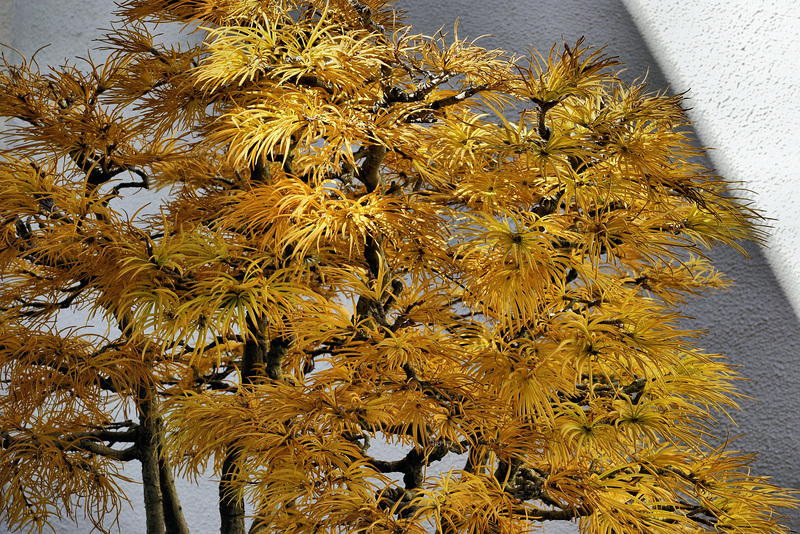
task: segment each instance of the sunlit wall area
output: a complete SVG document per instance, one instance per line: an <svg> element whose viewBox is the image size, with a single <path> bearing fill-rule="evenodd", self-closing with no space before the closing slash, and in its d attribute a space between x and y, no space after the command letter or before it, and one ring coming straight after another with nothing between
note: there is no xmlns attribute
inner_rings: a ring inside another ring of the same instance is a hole
<svg viewBox="0 0 800 534"><path fill-rule="evenodd" d="M715 149L709 154L719 172L728 179L741 181L758 208L773 219L766 255L795 311L800 310L800 218L792 207L800 201L800 169L795 162L800 148L800 38L796 35L800 22L800 4L789 1L722 2L718 0L691 3L665 2L650 0L625 0L625 4L649 49L674 90L687 92L691 109L689 113L703 142Z"/></svg>

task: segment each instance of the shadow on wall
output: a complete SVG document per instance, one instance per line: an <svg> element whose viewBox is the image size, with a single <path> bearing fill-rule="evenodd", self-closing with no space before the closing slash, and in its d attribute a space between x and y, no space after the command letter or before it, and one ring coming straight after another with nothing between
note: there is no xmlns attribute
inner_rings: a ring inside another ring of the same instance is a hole
<svg viewBox="0 0 800 534"><path fill-rule="evenodd" d="M747 380L736 385L747 398L740 402L743 411L735 415L738 426L727 425L721 417L718 434L732 438L744 434L729 446L733 449L759 453L756 472L770 477L783 486L800 488L800 419L797 415L800 410L800 367L796 364L800 350L800 324L758 245L746 244L749 261L730 249L714 251L711 255L716 266L737 283L732 289L693 300L685 310L687 328L707 330L708 336L700 343L708 352L724 354ZM645 76L654 91L681 92L689 87L671 87L621 1L547 0L520 2L509 0L490 0L479 3L472 0L404 0L398 4L409 12L409 21L417 31L431 35L439 30L450 33L457 18L459 37L466 38L484 37L479 42L481 46L521 54L531 45L545 56L554 44L564 41L571 45L584 35L589 46L603 47L608 55L617 56L627 70L620 76L626 83ZM792 513L792 528L800 531L800 510ZM711 162L705 157L703 164L711 168Z"/></svg>

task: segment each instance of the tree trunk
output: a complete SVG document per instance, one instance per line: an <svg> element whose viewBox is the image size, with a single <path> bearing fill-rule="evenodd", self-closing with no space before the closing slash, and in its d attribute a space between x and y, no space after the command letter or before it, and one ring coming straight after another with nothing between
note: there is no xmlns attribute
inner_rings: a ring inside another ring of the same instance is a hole
<svg viewBox="0 0 800 534"><path fill-rule="evenodd" d="M244 505L241 489L240 472L239 464L244 453L243 449L234 442L228 445L222 468L222 476L219 486L221 529L221 534L245 534ZM241 369L242 385L252 384L258 375L263 374L269 350L269 342L266 337L267 323L266 317L255 319L248 317L248 329L250 336L245 342Z"/></svg>
<svg viewBox="0 0 800 534"><path fill-rule="evenodd" d="M246 339L243 349L242 364L241 370L242 384L245 385L254 383L259 376L263 376L264 371L263 366L268 365L268 355L270 347L270 343L266 334L268 327L268 319L264 316L255 320L248 316L247 327L251 336Z"/></svg>
<svg viewBox="0 0 800 534"><path fill-rule="evenodd" d="M146 518L146 534L165 534L165 525L162 494L159 469L157 409L155 391L148 385L142 385L139 390L138 404L140 425L137 443L140 453L140 459L142 467L142 477Z"/></svg>
<svg viewBox="0 0 800 534"><path fill-rule="evenodd" d="M167 534L189 534L189 530L181 506L174 480L171 467L167 459L160 455L159 458L159 472L165 523ZM159 431L159 444L163 436Z"/></svg>
<svg viewBox="0 0 800 534"><path fill-rule="evenodd" d="M222 468L222 476L219 487L219 506L221 521L221 534L246 534L244 518L245 511L239 478L239 461L243 452L241 448L231 444L227 449Z"/></svg>

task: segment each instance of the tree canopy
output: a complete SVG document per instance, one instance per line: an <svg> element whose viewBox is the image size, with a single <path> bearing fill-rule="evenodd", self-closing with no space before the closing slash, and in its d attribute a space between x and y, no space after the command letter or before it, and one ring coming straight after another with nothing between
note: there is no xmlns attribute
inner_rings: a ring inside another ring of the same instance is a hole
<svg viewBox="0 0 800 534"><path fill-rule="evenodd" d="M385 0L128 0L119 6L120 20L101 42L105 61L81 60L42 72L32 57L0 68L0 116L8 119L0 169L0 488L0 519L14 528L43 532L53 516L87 514L98 530L111 530L121 500L119 465L140 461L148 534L188 532L172 475L196 476L212 469L219 482L221 533L511 533L532 531L548 520L576 521L583 533L787 533L777 508L796 505L794 494L748 472L752 456L735 451L714 426L736 409L735 372L680 323L684 299L729 284L704 254L712 247L761 237L754 213L698 162L681 99L618 80L616 59L579 41L513 57L451 32L424 37L405 24L402 11ZM182 47L158 41L152 27L175 22L202 33L203 43ZM65 328L57 320L63 310L87 312L99 329ZM148 188L162 192L160 204L136 212L125 207L134 194ZM460 468L434 475L428 467L449 455L462 455ZM398 461L375 456L374 441L388 442L404 452ZM256 511L247 527L244 501Z"/></svg>

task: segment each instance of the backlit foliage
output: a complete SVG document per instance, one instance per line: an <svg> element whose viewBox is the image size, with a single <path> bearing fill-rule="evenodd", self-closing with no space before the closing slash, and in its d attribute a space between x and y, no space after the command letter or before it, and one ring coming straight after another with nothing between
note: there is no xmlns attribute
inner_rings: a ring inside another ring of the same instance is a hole
<svg viewBox="0 0 800 534"><path fill-rule="evenodd" d="M747 471L751 459L714 437L714 420L736 409L735 372L697 346L697 333L679 327L679 307L687 296L728 284L703 255L709 247L759 237L746 207L726 193L721 180L697 164L680 98L625 85L614 76L615 60L578 42L514 58L457 35L419 36L385 0L129 0L120 6L121 20L103 41L104 63L87 59L45 72L30 58L0 69L0 114L8 119L0 171L0 325L1 519L19 530L42 531L54 514L88 515L99 529L111 529L122 496L116 487L120 462L141 462L148 533L187 532L172 481L172 469L191 477L213 469L220 481L222 533L245 533L244 500L253 505L252 533L512 533L536 531L545 520L573 520L586 533L785 533L776 508L795 505L792 494ZM155 21L196 27L202 44L180 47L160 44L149 29ZM64 328L56 319L65 310L88 312L100 329ZM147 187L162 192L161 203L139 211L125 206ZM374 443L386 440L402 451L399 461L378 457ZM434 475L435 461L457 456L458 468Z"/></svg>

